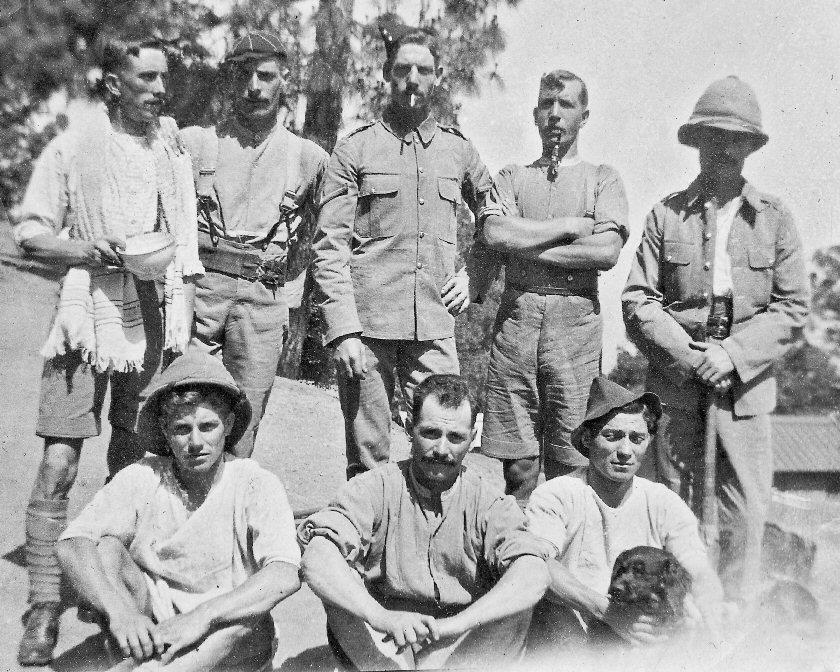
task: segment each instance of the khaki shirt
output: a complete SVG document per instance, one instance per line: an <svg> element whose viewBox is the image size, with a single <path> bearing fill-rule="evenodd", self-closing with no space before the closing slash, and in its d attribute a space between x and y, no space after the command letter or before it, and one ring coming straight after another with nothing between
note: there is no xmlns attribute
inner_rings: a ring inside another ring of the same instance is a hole
<svg viewBox="0 0 840 672"><path fill-rule="evenodd" d="M358 572L372 596L386 608L408 610L435 615L452 614L469 605L492 588L516 558L529 554L545 559L555 554L552 545L526 531L526 518L513 497L507 496L468 468L463 469L455 484L440 497L440 514L433 513L432 495L416 482L411 473L410 459L358 475L345 484L327 507L304 521L298 531L298 539L304 547L314 536L323 536L335 544L350 566Z"/></svg>
<svg viewBox="0 0 840 672"><path fill-rule="evenodd" d="M688 344L706 323L712 299L716 235L714 209L704 197L697 180L688 189L671 195L656 205L647 217L644 232L622 298L627 333L652 362L647 387L661 396L665 404L696 410L702 386L694 380L694 364L699 356ZM731 226L727 247L731 263L733 290L733 322L730 336L721 343L733 361L738 380L733 389L734 409L738 416L772 412L777 399L773 365L799 340L808 310L808 286L804 269L801 243L791 214L777 198L759 192L746 181L742 190L742 203Z"/></svg>
<svg viewBox="0 0 840 672"><path fill-rule="evenodd" d="M431 116L404 137L396 136L386 118L355 131L338 142L324 176L319 203L320 213L314 246L314 275L325 323L327 343L347 334L360 333L365 337L383 339L430 340L454 336L454 321L441 300L440 291L448 277L455 273L458 204L465 202L475 213L492 181L474 146L455 129L438 125Z"/></svg>

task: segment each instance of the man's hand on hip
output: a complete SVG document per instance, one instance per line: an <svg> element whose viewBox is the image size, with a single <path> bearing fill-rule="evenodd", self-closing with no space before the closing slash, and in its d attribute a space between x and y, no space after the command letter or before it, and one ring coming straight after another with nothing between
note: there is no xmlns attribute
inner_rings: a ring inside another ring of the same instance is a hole
<svg viewBox="0 0 840 672"><path fill-rule="evenodd" d="M470 305L470 294L469 277L462 271L448 277L441 290L441 295L443 302L449 313L455 316L459 315L465 311Z"/></svg>
<svg viewBox="0 0 840 672"><path fill-rule="evenodd" d="M692 349L700 351L701 355L699 363L695 369L696 376L709 386L716 386L724 381L735 369L734 363L724 348L718 344L697 341L693 341L688 344Z"/></svg>
<svg viewBox="0 0 840 672"><path fill-rule="evenodd" d="M337 368L338 375L353 378L363 379L367 371L367 365L364 347L358 334L349 334L338 339L334 343L335 347L333 358Z"/></svg>

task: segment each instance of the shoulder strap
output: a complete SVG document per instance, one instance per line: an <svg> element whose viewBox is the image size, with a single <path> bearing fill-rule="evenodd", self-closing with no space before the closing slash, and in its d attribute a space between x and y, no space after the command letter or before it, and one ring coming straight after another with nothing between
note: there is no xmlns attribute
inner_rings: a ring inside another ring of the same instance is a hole
<svg viewBox="0 0 840 672"><path fill-rule="evenodd" d="M301 186L301 161L303 146L303 141L295 134L289 131L287 138L287 144L286 187L284 196L281 205L281 209L288 207L295 208L299 206L299 201L303 194L297 194ZM289 198L292 202L288 203Z"/></svg>
<svg viewBox="0 0 840 672"><path fill-rule="evenodd" d="M193 157L193 165L196 189L196 193L199 198L214 196L214 185L220 144L215 125L203 130L198 156Z"/></svg>

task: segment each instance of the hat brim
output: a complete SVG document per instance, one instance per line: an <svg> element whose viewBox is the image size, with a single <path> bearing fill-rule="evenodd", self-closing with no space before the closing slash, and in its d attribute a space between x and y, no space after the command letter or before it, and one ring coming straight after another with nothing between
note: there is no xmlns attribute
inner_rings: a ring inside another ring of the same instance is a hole
<svg viewBox="0 0 840 672"><path fill-rule="evenodd" d="M224 64L245 62L251 60L262 60L271 58L275 58L283 60L287 60L287 53L283 51L268 52L262 51L250 51L226 57L223 62Z"/></svg>
<svg viewBox="0 0 840 672"><path fill-rule="evenodd" d="M597 415L592 415L588 414L584 420L571 434L570 440L575 449L585 457L589 458L589 452L582 440L585 424L590 421L607 415L615 410L635 401L642 401L654 415L657 421L661 418L662 412L662 405L659 396L651 392L644 392L631 398L622 400L620 403L600 409Z"/></svg>
<svg viewBox="0 0 840 672"><path fill-rule="evenodd" d="M225 441L225 451L233 454L234 448L245 432L250 422L252 415L251 405L246 396L237 387L220 383L203 382L199 383L187 380L166 384L154 389L144 403L140 411L138 421L138 432L145 437L144 442L146 450L155 454L165 456L172 455L159 421L160 415L160 399L168 392L183 387L191 387L197 384L209 386L215 388L227 396L234 414L234 421L230 432Z"/></svg>
<svg viewBox="0 0 840 672"><path fill-rule="evenodd" d="M699 143L699 132L701 128L708 127L735 132L750 136L754 143L756 150L764 146L769 141L769 136L761 131L727 119L716 117L696 119L681 126L678 130L678 141L682 144L692 147L697 148Z"/></svg>

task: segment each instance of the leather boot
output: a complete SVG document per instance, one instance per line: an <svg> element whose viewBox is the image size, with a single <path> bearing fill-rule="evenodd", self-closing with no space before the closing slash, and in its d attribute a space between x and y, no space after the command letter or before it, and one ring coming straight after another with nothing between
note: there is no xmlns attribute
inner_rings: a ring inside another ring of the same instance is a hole
<svg viewBox="0 0 840 672"><path fill-rule="evenodd" d="M32 605L25 619L25 626L24 633L19 646L18 655L18 663L23 666L46 665L52 660L54 649L57 643L61 605L57 602L47 602Z"/></svg>

